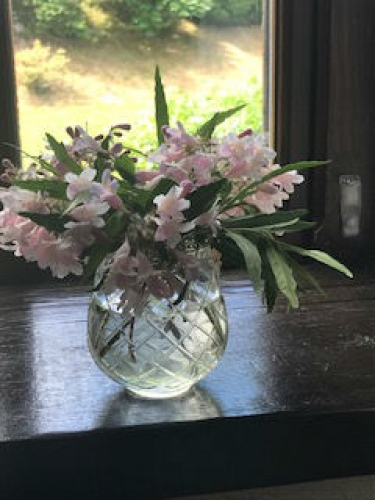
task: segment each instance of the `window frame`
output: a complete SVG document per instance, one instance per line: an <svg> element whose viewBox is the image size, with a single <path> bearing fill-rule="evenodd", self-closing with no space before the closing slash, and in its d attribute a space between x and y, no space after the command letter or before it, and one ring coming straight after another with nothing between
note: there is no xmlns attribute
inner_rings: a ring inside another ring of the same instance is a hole
<svg viewBox="0 0 375 500"><path fill-rule="evenodd" d="M0 46L0 68L2 68L0 82L0 158L9 158L15 163L20 162L20 154L16 149L7 145L6 143L13 144L18 148L20 144L17 104L17 95L14 64L13 29L11 14L11 0L3 0L0 5L0 31L2 40Z"/></svg>

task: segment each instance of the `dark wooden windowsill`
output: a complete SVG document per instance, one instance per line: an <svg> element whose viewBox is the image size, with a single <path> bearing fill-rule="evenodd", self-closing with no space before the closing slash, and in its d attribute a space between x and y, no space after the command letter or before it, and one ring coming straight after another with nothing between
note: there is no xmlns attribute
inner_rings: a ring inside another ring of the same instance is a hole
<svg viewBox="0 0 375 500"><path fill-rule="evenodd" d="M131 398L96 368L86 348L86 310L88 295L83 289L52 285L35 287L1 287L0 292L0 493L2 499L55 498L75 499L162 498L304 481L375 473L374 455L375 347L375 278L351 282L325 274L326 298L311 291L305 292L300 311L287 313L281 303L272 315L268 315L248 283L239 276L226 276L224 287L230 322L230 341L223 361L197 388L183 398L167 401L144 401Z"/></svg>

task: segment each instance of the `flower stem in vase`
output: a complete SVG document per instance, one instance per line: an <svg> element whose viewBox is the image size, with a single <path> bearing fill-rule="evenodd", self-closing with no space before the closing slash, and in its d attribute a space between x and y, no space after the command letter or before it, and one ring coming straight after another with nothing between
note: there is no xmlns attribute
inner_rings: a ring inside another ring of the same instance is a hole
<svg viewBox="0 0 375 500"><path fill-rule="evenodd" d="M127 328L128 326L133 324L133 330L134 328L134 323L135 319L133 316L131 319L124 322L120 324L120 326L116 329L114 333L107 343L100 349L99 354L101 358L105 356L111 348L119 339L123 333L123 329ZM130 334L129 337L130 339Z"/></svg>
<svg viewBox="0 0 375 500"><path fill-rule="evenodd" d="M134 333L135 317L133 316L130 321L129 338L129 347L128 345L129 354L133 362L136 362L136 357L134 345Z"/></svg>

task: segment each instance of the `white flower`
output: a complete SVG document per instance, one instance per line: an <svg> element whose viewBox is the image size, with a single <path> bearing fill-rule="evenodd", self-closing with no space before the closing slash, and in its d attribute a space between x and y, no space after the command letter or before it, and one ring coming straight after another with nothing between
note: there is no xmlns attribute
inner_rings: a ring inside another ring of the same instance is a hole
<svg viewBox="0 0 375 500"><path fill-rule="evenodd" d="M162 217L170 219L184 218L181 212L189 208L190 206L190 201L180 197L182 193L183 187L173 186L166 195L160 195L154 198L154 202L157 206L157 213Z"/></svg>
<svg viewBox="0 0 375 500"><path fill-rule="evenodd" d="M108 203L104 202L100 202L92 201L79 206L75 208L70 212L70 216L72 216L77 221L90 224L96 227L103 227L105 223L101 215L103 215L108 211L110 207ZM66 228L70 228L74 227L75 223L74 222L70 222L64 225Z"/></svg>
<svg viewBox="0 0 375 500"><path fill-rule="evenodd" d="M96 174L96 170L91 168L86 168L78 175L72 173L68 173L65 175L65 179L68 183L67 192L67 196L69 200L74 200L80 193L85 192L92 193L97 187L94 181Z"/></svg>
<svg viewBox="0 0 375 500"><path fill-rule="evenodd" d="M42 194L38 192L34 192L19 188L15 186L13 186L7 189L0 190L0 200L4 206L13 212L30 212L42 214L50 213L46 205Z"/></svg>
<svg viewBox="0 0 375 500"><path fill-rule="evenodd" d="M83 154L88 153L97 153L103 150L98 142L92 137L80 126L75 127L79 135L75 137L72 144L71 149L73 153Z"/></svg>
<svg viewBox="0 0 375 500"><path fill-rule="evenodd" d="M189 222L185 222L185 217L182 212L190 207L190 201L180 197L183 193L183 188L181 187L173 186L166 195L160 195L154 198L154 202L157 206L157 216L154 220L158 226L155 236L155 241L166 241L171 248L175 247L181 239L181 233L187 233L195 227L194 221Z"/></svg>

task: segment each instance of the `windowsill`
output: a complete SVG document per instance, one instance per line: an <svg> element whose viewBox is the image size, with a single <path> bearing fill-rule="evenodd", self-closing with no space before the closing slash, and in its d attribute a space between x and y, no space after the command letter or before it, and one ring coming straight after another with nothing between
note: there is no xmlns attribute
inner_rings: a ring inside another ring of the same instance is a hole
<svg viewBox="0 0 375 500"><path fill-rule="evenodd" d="M48 286L0 287L0 402L0 462L6 480L0 482L1 499L12 498L11 493L22 491L20 498L27 499L30 491L42 492L39 497L72 498L83 487L90 491L90 498L123 498L123 488L133 493L128 498L154 498L221 491L319 479L375 473L372 437L375 415L372 410L375 397L373 353L375 342L374 306L375 302L375 282L326 284L327 297L322 297L311 291L307 292L299 311L286 314L284 305L280 304L272 315L268 315L250 286L239 275L224 286L230 325L230 339L227 351L221 363L195 390L180 399L156 402L133 399L99 371L89 356L85 341L87 293L78 287ZM57 454L58 460L50 460Z"/></svg>

